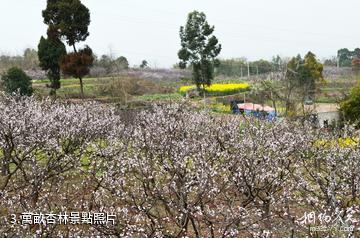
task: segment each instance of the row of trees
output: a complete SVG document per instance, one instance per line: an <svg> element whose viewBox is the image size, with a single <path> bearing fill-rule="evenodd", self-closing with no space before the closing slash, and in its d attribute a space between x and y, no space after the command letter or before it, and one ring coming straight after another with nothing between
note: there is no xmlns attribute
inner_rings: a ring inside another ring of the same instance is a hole
<svg viewBox="0 0 360 238"><path fill-rule="evenodd" d="M105 70L105 74L110 74L114 72L117 72L121 70L125 70L129 68L129 63L126 57L122 56L115 58L110 54L111 55L103 55L100 57L95 57L95 58L93 66L96 67L100 67L104 69Z"/></svg>
<svg viewBox="0 0 360 238"><path fill-rule="evenodd" d="M354 64L352 64L353 60L355 57L359 58L360 56L360 48L356 48L352 51L346 48L345 48L338 50L337 56L338 64L341 67L350 67Z"/></svg>
<svg viewBox="0 0 360 238"><path fill-rule="evenodd" d="M15 56L4 55L0 55L0 73L9 69L13 67L17 67L22 69L25 70L34 70L39 69L39 63L37 51L33 49L29 48L28 48L24 50L23 55Z"/></svg>
<svg viewBox="0 0 360 238"><path fill-rule="evenodd" d="M46 43L41 41L47 41L43 36L40 41L41 47L36 50L29 48L25 49L22 55L11 56L4 54L0 55L0 72L4 72L13 67L20 68L24 70L41 70L39 58L39 54L44 56L44 52L38 53L38 51L45 51L47 50L52 51L46 48L53 47L48 41ZM116 58L111 54L105 54L98 56L94 53L94 60L93 67L99 67L106 71L102 74L105 75L118 70L124 70L129 68L129 63L127 57L121 56ZM145 59L139 65L140 68L144 68L148 67L148 63Z"/></svg>
<svg viewBox="0 0 360 238"><path fill-rule="evenodd" d="M249 75L255 75L264 74L272 72L280 72L284 70L286 63L280 56L275 56L277 57L273 57L272 61L269 61L261 59L256 61L249 61L245 58L233 59L221 59L219 65L216 69L216 74L219 75L245 77Z"/></svg>

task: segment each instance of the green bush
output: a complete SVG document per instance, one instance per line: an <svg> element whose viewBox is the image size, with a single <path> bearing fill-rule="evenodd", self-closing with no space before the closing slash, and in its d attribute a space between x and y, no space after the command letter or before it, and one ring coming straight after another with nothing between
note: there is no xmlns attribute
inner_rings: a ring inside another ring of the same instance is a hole
<svg viewBox="0 0 360 238"><path fill-rule="evenodd" d="M351 92L348 98L341 103L340 104L340 110L344 116L345 121L358 124L356 126L360 126L359 120L360 122L360 78L356 86L352 88Z"/></svg>
<svg viewBox="0 0 360 238"><path fill-rule="evenodd" d="M6 92L11 93L13 93L19 91L20 94L29 96L32 95L33 91L32 87L31 78L28 76L26 74L22 69L15 67L9 69L5 75L3 75L1 79L4 86Z"/></svg>

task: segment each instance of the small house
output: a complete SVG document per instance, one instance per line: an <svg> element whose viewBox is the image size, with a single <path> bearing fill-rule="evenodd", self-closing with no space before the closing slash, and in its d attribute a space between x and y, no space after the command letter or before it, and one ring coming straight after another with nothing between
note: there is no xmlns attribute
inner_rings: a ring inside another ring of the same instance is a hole
<svg viewBox="0 0 360 238"><path fill-rule="evenodd" d="M269 106L257 104L249 103L241 103L236 105L238 106L237 107L236 112L238 113L242 113L242 114L254 116L261 119L265 119L271 121L275 119L276 117L276 113L275 109Z"/></svg>

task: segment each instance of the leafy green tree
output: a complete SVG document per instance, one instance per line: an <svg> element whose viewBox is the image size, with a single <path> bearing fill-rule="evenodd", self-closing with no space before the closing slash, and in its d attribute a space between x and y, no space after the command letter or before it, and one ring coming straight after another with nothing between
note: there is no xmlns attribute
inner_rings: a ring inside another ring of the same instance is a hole
<svg viewBox="0 0 360 238"><path fill-rule="evenodd" d="M283 70L284 66L284 61L279 55L275 55L277 56L272 57L272 59L271 63L274 71L278 71L279 72Z"/></svg>
<svg viewBox="0 0 360 238"><path fill-rule="evenodd" d="M143 60L140 66L141 69L147 68L148 66L148 62L145 60Z"/></svg>
<svg viewBox="0 0 360 238"><path fill-rule="evenodd" d="M47 33L48 37L47 38L41 37L38 47L38 55L40 62L40 66L42 69L47 71L48 79L49 77L51 84L48 86L51 88L50 95L56 95L56 90L60 88L61 84L60 83L60 68L59 61L62 56L66 55L66 48L59 38L56 30L49 28Z"/></svg>
<svg viewBox="0 0 360 238"><path fill-rule="evenodd" d="M115 64L117 68L121 70L126 69L130 68L129 67L129 63L126 57L122 56L118 57L115 61Z"/></svg>
<svg viewBox="0 0 360 238"><path fill-rule="evenodd" d="M319 63L315 56L312 52L308 52L304 58L304 59L299 55L295 57L290 60L287 66L285 87L286 95L286 113L294 111L296 98L299 98L302 103L303 104L306 99L310 99L315 100L316 88L317 83L323 82L323 64Z"/></svg>
<svg viewBox="0 0 360 238"><path fill-rule="evenodd" d="M354 87L352 89L349 96L342 102L340 104L340 110L342 113L344 117L345 121L358 124L356 125L360 127L360 80L358 80L357 85Z"/></svg>
<svg viewBox="0 0 360 238"><path fill-rule="evenodd" d="M73 47L74 53L72 53L67 57L63 57L61 65L66 72L65 73L79 78L82 98L84 96L83 83L82 79L86 74L83 73L85 72L89 73L89 67L93 64L94 57L87 54L92 50L88 46L84 49L78 52L75 44L84 41L89 36L88 27L90 23L90 14L89 9L78 0L47 0L47 8L42 13L44 19L44 23L55 29L57 29L61 38L65 39L69 46ZM79 67L78 69L74 68L70 70L70 66L75 67ZM84 63L84 65L80 64Z"/></svg>
<svg viewBox="0 0 360 238"><path fill-rule="evenodd" d="M218 41L218 40L213 34L214 30L214 26L210 26L207 21L205 13L194 11L189 13L186 25L181 27L180 30L181 48L178 54L180 60L179 64L180 68L186 68L189 63L193 72L192 78L199 91L201 85L204 89L206 85L210 86L214 76L214 68L219 62L216 58L221 51L221 46Z"/></svg>
<svg viewBox="0 0 360 238"><path fill-rule="evenodd" d="M127 58L123 56L121 56L116 59L115 60L112 56L106 55L102 55L99 59L95 58L94 61L93 65L96 66L100 67L104 69L107 75L111 73L116 72L118 73L120 70L124 70L129 68L129 64Z"/></svg>
<svg viewBox="0 0 360 238"><path fill-rule="evenodd" d="M100 59L98 60L97 64L104 68L106 72L106 74L110 74L112 70L113 63L111 57L107 55L102 55Z"/></svg>
<svg viewBox="0 0 360 238"><path fill-rule="evenodd" d="M272 66L271 62L261 59L250 63L250 70L251 74L265 74L271 72L273 68L273 64Z"/></svg>
<svg viewBox="0 0 360 238"><path fill-rule="evenodd" d="M6 92L11 93L13 93L19 91L20 94L23 95L31 96L33 92L31 80L32 79L28 76L26 74L22 69L15 67L9 69L5 75L3 75L1 79L5 88Z"/></svg>
<svg viewBox="0 0 360 238"><path fill-rule="evenodd" d="M243 76L247 75L247 64L246 59L242 58L237 58L233 59L221 59L219 60L220 64L218 66L216 70L216 74L218 75L235 76Z"/></svg>
<svg viewBox="0 0 360 238"><path fill-rule="evenodd" d="M303 60L300 55L299 55L291 60L288 64L288 70L286 75L288 80L292 86L292 88L295 87L300 91L303 97L314 97L316 90L316 82L320 82L323 81L323 65L317 61L316 57L312 52L308 52Z"/></svg>
<svg viewBox="0 0 360 238"><path fill-rule="evenodd" d="M313 98L315 97L316 87L316 83L320 83L324 81L323 72L323 66L316 58L315 54L311 53L313 52L309 52L305 55L304 62L304 67L306 72L304 76L305 91L304 93Z"/></svg>
<svg viewBox="0 0 360 238"><path fill-rule="evenodd" d="M355 57L360 57L360 48L355 48L353 52L352 51L352 56Z"/></svg>
<svg viewBox="0 0 360 238"><path fill-rule="evenodd" d="M333 57L325 59L323 64L325 65L323 66L327 66L336 67L338 62L337 58L334 56Z"/></svg>
<svg viewBox="0 0 360 238"><path fill-rule="evenodd" d="M351 62L353 53L348 49L347 48L343 48L343 49L338 50L338 54L337 54L339 62L339 66L342 67L351 67Z"/></svg>
<svg viewBox="0 0 360 238"><path fill-rule="evenodd" d="M299 85L299 70L301 66L302 62L302 59L300 55L296 56L298 57L294 57L287 63L286 79L284 82L284 87L285 115L289 115L293 112L295 112L295 98L296 90Z"/></svg>

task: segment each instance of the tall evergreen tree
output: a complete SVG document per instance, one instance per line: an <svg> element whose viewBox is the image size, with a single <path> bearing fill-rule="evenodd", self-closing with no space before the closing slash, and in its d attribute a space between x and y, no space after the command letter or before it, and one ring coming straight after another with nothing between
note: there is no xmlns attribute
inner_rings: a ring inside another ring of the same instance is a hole
<svg viewBox="0 0 360 238"><path fill-rule="evenodd" d="M186 68L188 63L192 69L193 73L192 78L199 91L201 86L204 89L206 85L210 86L214 76L214 68L219 62L216 58L221 51L221 46L218 41L218 40L213 34L214 30L214 26L210 26L207 21L205 13L194 11L189 13L186 25L181 27L180 30L181 48L178 54L180 60L179 64L180 68Z"/></svg>
<svg viewBox="0 0 360 238"><path fill-rule="evenodd" d="M83 83L84 72L89 72L89 67L93 64L94 56L88 57L87 53L92 52L88 45L85 49L78 51L75 44L84 41L89 36L88 27L90 23L90 14L89 9L78 0L47 0L47 8L42 12L45 23L54 28L57 29L61 38L66 40L67 44L73 48L74 52L70 56L62 58L60 68L66 73L73 72L75 73L70 75L78 78L80 82L81 93L82 97L84 96ZM68 68L71 66L76 67L81 67L78 69L76 68L72 69ZM75 58L79 60L75 64L74 62ZM85 56L86 60L82 60ZM62 66L66 67L63 70ZM66 60L70 60L67 63Z"/></svg>
<svg viewBox="0 0 360 238"><path fill-rule="evenodd" d="M77 43L85 40L89 36L88 27L90 23L90 13L88 8L82 4L80 0L47 0L47 7L42 13L44 19L44 23L50 26L54 26L55 28L59 30L60 35L64 38L69 46L72 46L75 52L77 51L75 45Z"/></svg>
<svg viewBox="0 0 360 238"><path fill-rule="evenodd" d="M62 56L66 55L66 47L61 41L57 30L51 27L47 31L47 38L41 37L38 47L38 55L40 63L40 67L44 70L46 70L51 83L49 86L51 88L50 95L56 95L56 90L60 88L61 84L60 83L60 68L59 61Z"/></svg>
<svg viewBox="0 0 360 238"><path fill-rule="evenodd" d="M338 58L339 66L342 67L350 67L351 65L352 52L348 49L347 48L343 48L343 49L338 50L337 56Z"/></svg>
<svg viewBox="0 0 360 238"><path fill-rule="evenodd" d="M307 92L307 96L314 98L315 97L316 87L316 83L321 82L324 80L323 75L323 65L319 62L317 60L315 54L309 51L305 56L304 59L304 67L306 70L305 75L303 76L305 80L304 82L306 91Z"/></svg>

